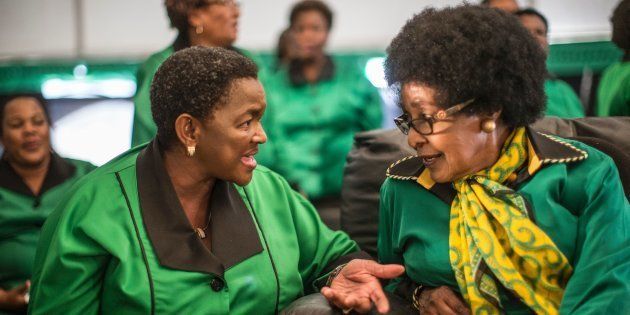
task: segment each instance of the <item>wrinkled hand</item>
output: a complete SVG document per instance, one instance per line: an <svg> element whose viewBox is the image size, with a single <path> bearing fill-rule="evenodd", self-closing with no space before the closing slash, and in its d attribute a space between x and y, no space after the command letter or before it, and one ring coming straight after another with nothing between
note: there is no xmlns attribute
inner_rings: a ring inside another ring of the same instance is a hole
<svg viewBox="0 0 630 315"><path fill-rule="evenodd" d="M26 294L30 288L30 281L26 281L25 283L17 287L10 290L4 290L0 289L0 310L22 311L26 310L28 302L26 298Z"/></svg>
<svg viewBox="0 0 630 315"><path fill-rule="evenodd" d="M471 314L470 309L459 295L446 286L442 286L434 289L426 289L421 292L419 300L420 314L441 314L439 315L446 314L450 315L461 314L466 315Z"/></svg>
<svg viewBox="0 0 630 315"><path fill-rule="evenodd" d="M382 265L370 260L362 260L356 259L349 262L333 280L330 287L326 287L322 288L321 293L331 302L338 307L345 310L351 309L360 313L365 313L371 310L372 302L380 314L389 312L389 302L386 297L380 284L379 279L389 279L394 278L400 275L404 272L404 267L400 265Z"/></svg>

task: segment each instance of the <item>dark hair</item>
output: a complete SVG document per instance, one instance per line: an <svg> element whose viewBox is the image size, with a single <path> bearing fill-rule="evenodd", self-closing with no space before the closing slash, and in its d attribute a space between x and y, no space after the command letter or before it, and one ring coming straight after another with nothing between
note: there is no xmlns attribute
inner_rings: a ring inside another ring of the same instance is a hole
<svg viewBox="0 0 630 315"><path fill-rule="evenodd" d="M526 15L532 15L537 17L541 19L545 27L546 34L549 31L548 22L544 15L535 9L533 8L526 8L517 11L514 14L519 17Z"/></svg>
<svg viewBox="0 0 630 315"><path fill-rule="evenodd" d="M289 27L283 31L278 38L276 49L276 61L275 68L277 69L286 64L290 61L288 60L292 43L291 33Z"/></svg>
<svg viewBox="0 0 630 315"><path fill-rule="evenodd" d="M0 95L0 136L4 135L3 134L3 122L5 113L5 109L8 103L18 98L31 98L35 99L42 109L44 113L45 118L48 124L51 125L51 121L50 116L47 109L47 102L40 93L15 93L17 94Z"/></svg>
<svg viewBox="0 0 630 315"><path fill-rule="evenodd" d="M615 9L611 18L612 26L612 41L620 48L627 51L630 50L630 0L622 0Z"/></svg>
<svg viewBox="0 0 630 315"><path fill-rule="evenodd" d="M324 2L317 0L304 0L297 3L292 9L290 13L290 27L293 27L297 20L298 16L302 13L309 11L315 11L319 12L323 16L326 21L328 30L332 29L333 23L333 14L331 10Z"/></svg>
<svg viewBox="0 0 630 315"><path fill-rule="evenodd" d="M243 78L257 78L258 68L252 60L233 51L222 48L210 48L197 46L180 50L168 58L158 69L153 79L150 95L152 115L157 127L157 137L164 146L168 147L175 139L174 123L178 116L186 112L197 119L204 120L219 106L226 103L233 81Z"/></svg>
<svg viewBox="0 0 630 315"><path fill-rule="evenodd" d="M387 49L388 56L385 62L386 77L390 85L417 82L428 86L436 90L436 105L443 108L472 99L476 99L465 111L470 114L487 114L502 110L501 118L503 122L512 127L528 125L533 122L541 115L545 105L545 95L543 87L546 73L545 55L539 45L516 17L506 12L479 6L463 5L437 10L432 8L426 9L409 20Z"/></svg>
<svg viewBox="0 0 630 315"><path fill-rule="evenodd" d="M205 0L165 0L164 3L170 22L171 27L177 29L180 35L187 36L187 32L190 26L188 20L188 16L191 10L197 9L205 6L211 3L213 1Z"/></svg>

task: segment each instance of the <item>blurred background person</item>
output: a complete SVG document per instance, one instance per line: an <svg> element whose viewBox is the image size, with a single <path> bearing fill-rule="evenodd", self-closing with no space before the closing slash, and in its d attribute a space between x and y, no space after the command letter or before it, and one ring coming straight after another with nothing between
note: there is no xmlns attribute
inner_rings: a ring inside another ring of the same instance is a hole
<svg viewBox="0 0 630 315"><path fill-rule="evenodd" d="M293 35L289 27L288 29L283 30L278 39L275 52L276 54L276 58L275 69L277 70L288 65L292 59L296 58L296 49L295 40L293 39Z"/></svg>
<svg viewBox="0 0 630 315"><path fill-rule="evenodd" d="M549 72L544 86L547 99L545 113L546 116L555 116L563 118L579 118L585 116L584 108L579 98L571 86L565 82L557 78ZM548 21L540 12L532 8L527 8L514 12L525 27L532 35L540 45L547 56L549 52L548 35Z"/></svg>
<svg viewBox="0 0 630 315"><path fill-rule="evenodd" d="M313 202L327 224L337 228L340 202L339 197L345 158L351 147L355 132L380 128L383 114L378 93L365 77L362 69L351 64L340 62L325 52L326 46L333 23L333 13L325 3L317 0L307 0L296 3L290 13L290 37L294 42L295 53L287 64L283 66L274 74L265 80L268 93L268 108L265 123L269 136L268 150L273 150L273 154L261 160L262 165L267 165L284 176Z"/></svg>
<svg viewBox="0 0 630 315"><path fill-rule="evenodd" d="M622 60L615 63L606 68L603 74L598 88L596 114L598 116L630 116L630 0L622 0L618 5L614 11L611 18L612 26L612 42L623 51L623 55Z"/></svg>
<svg viewBox="0 0 630 315"><path fill-rule="evenodd" d="M0 141L4 149L0 164L0 314L15 312L20 313L25 312L28 300L26 296L32 274L36 247L43 223L64 194L77 179L95 167L86 162L62 158L52 151L50 140L50 120L44 100L41 95L31 94L0 96Z"/></svg>
<svg viewBox="0 0 630 315"><path fill-rule="evenodd" d="M176 51L192 46L221 47L243 52L231 46L237 39L240 10L236 1L232 0L165 0L164 4L172 27L176 29L178 34L173 44L161 51L152 55L141 65L137 75L137 90L134 100L134 113L131 146L135 146L148 141L156 134L156 127L151 115L150 109L149 90L153 76L162 62Z"/></svg>

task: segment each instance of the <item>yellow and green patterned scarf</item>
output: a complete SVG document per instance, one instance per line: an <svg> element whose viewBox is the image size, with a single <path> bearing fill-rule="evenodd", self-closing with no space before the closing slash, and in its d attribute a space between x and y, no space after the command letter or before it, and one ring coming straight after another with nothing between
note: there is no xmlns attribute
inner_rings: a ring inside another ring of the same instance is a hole
<svg viewBox="0 0 630 315"><path fill-rule="evenodd" d="M545 232L535 225L529 218L524 199L513 190L503 185L510 175L519 169L528 159L528 140L524 128L517 128L511 134L504 145L496 163L488 169L464 177L454 182L457 195L451 206L450 225L450 261L463 296L470 306L473 314L496 314L502 312L496 280L519 298L532 310L539 314L557 314L567 282L572 272L572 268L563 254Z"/></svg>

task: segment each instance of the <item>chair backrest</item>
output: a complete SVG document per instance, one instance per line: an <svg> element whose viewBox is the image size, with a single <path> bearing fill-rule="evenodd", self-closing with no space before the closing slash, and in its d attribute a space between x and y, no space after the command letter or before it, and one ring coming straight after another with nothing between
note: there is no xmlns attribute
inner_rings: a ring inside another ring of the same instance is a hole
<svg viewBox="0 0 630 315"><path fill-rule="evenodd" d="M349 153L345 170L341 195L342 203L340 218L340 227L354 239L364 251L375 257L377 253L377 244L379 193L380 187L385 179L385 170L394 162L404 157L415 153L407 144L405 135L396 130L378 130L360 133L355 136L354 148ZM536 130L568 138L574 138L596 148L612 157L618 167L626 195L630 194L630 145L630 117L591 117L571 120L549 117L539 121L532 126Z"/></svg>

